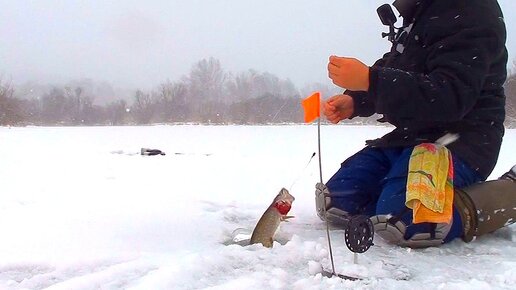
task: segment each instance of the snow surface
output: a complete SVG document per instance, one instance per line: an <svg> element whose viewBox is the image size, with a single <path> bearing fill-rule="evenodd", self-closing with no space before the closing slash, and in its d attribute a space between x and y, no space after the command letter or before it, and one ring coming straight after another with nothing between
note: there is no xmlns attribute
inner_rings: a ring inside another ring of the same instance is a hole
<svg viewBox="0 0 516 290"><path fill-rule="evenodd" d="M458 240L438 248L411 250L387 245L379 237L368 252L359 256L358 265L353 265L353 255L345 247L341 230L332 231L336 269L338 273L363 277L362 282L321 277L320 268L330 270L324 226L314 212L314 185L319 179L317 157L307 166L313 152L317 151L317 126L290 125L280 126L178 126L60 128L54 127L0 128L0 289L416 289L516 289L516 266L515 227L509 227L466 244ZM281 187L287 187L296 198L291 213L297 217L282 225L277 235L278 242L271 250L258 245L247 246L227 245L235 229L249 233ZM362 148L365 140L378 137L391 129L386 127L322 126L323 174L326 181L345 158ZM516 163L516 130L508 130L498 164L492 178L499 176ZM139 156L140 147L162 149L167 156Z"/></svg>

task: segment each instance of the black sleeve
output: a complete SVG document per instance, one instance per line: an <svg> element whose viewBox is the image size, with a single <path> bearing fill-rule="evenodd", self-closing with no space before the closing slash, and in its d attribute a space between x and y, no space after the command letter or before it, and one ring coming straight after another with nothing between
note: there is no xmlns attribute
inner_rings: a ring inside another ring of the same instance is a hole
<svg viewBox="0 0 516 290"><path fill-rule="evenodd" d="M354 106L353 115L349 119L356 117L369 117L375 113L375 108L374 104L368 97L368 93L364 91L355 91L345 90L344 94L351 96L353 100Z"/></svg>
<svg viewBox="0 0 516 290"><path fill-rule="evenodd" d="M436 35L428 37L429 41L428 53L425 62L425 73L419 73L378 66L370 67L370 86L368 94L368 101L372 102L377 113L393 115L397 117L417 120L450 121L460 120L473 108L484 85L484 81L490 70L490 64L505 52L505 29L502 21L496 17L490 21L483 22L478 20L483 18L476 13L462 21L460 26L447 25L442 24L434 29ZM468 26L464 26L465 20Z"/></svg>

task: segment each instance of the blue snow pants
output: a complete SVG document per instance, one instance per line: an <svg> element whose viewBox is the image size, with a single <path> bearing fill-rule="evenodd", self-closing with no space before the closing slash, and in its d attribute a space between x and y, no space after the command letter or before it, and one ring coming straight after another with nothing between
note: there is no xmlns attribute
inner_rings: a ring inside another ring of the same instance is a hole
<svg viewBox="0 0 516 290"><path fill-rule="evenodd" d="M434 227L429 223L412 224L412 210L407 210L405 205L408 164L413 147L399 148L376 148L366 147L343 162L340 168L326 184L329 190L332 205L347 212L352 215L361 214L369 216L390 214L394 216L400 216L401 220L407 225L405 240L417 233L431 233ZM483 180L481 176L456 156L452 156L454 168L454 187L461 188ZM445 243L462 236L462 224L460 216L454 207L453 214L453 223L450 231L444 241Z"/></svg>

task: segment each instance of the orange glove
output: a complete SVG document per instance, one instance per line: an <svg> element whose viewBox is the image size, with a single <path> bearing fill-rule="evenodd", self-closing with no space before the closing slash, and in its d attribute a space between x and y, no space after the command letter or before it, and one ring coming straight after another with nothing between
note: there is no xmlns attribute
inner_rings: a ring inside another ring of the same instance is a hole
<svg viewBox="0 0 516 290"><path fill-rule="evenodd" d="M323 114L326 116L327 120L334 124L336 124L342 120L349 118L353 115L354 109L354 102L352 98L348 95L340 94L342 95L337 95L330 98L326 100L323 104Z"/></svg>
<svg viewBox="0 0 516 290"><path fill-rule="evenodd" d="M332 80L334 84L340 87L354 91L368 91L369 87L369 67L360 61L354 58L340 57L334 56L330 56L329 61L328 68L329 76Z"/></svg>

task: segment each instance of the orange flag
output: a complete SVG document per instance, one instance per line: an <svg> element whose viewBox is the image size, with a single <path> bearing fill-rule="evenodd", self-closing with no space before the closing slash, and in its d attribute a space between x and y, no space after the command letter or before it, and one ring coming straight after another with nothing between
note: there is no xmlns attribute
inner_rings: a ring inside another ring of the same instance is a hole
<svg viewBox="0 0 516 290"><path fill-rule="evenodd" d="M302 100L302 105L304 109L305 115L304 117L305 123L310 123L320 117L320 94L319 92L315 92L310 96Z"/></svg>

